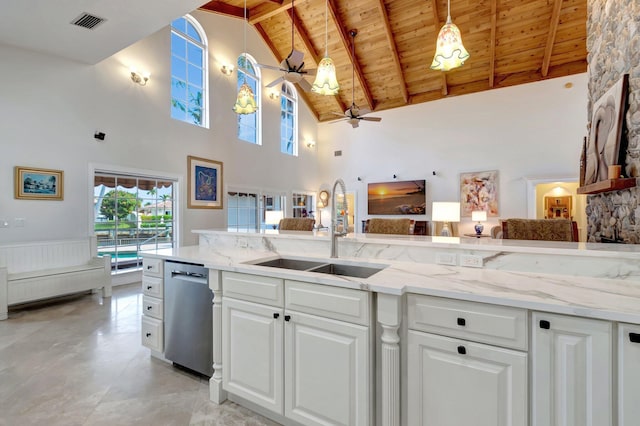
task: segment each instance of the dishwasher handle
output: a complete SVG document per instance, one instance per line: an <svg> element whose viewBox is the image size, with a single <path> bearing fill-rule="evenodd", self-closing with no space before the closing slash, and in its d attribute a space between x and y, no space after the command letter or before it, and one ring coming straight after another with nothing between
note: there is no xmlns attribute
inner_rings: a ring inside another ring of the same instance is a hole
<svg viewBox="0 0 640 426"><path fill-rule="evenodd" d="M208 278L206 274L176 270L171 270L171 278L174 279L199 283L207 284L207 278Z"/></svg>

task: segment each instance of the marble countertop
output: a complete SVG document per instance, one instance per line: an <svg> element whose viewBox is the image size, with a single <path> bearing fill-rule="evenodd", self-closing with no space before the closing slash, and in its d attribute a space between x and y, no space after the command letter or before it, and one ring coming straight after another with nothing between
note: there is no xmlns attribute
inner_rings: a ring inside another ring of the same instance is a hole
<svg viewBox="0 0 640 426"><path fill-rule="evenodd" d="M396 295L411 293L430 295L516 307L535 310L632 323L640 323L640 284L636 281L578 276L497 270L375 259L365 262L360 258L330 259L326 257L307 257L294 254L279 253L280 255L302 259L370 266L384 266L382 270L366 279L260 266L251 263L272 259L280 256L272 251L247 248L217 248L210 246L190 246L177 248L143 252L143 256L160 258L202 264L211 269L258 274L288 279ZM309 236L298 236L295 238L309 238Z"/></svg>

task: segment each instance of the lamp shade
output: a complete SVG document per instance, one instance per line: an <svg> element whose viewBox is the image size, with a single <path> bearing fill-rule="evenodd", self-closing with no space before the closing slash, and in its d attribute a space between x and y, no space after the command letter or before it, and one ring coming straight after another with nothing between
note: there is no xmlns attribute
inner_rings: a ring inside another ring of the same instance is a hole
<svg viewBox="0 0 640 426"><path fill-rule="evenodd" d="M433 202L432 207L432 221L447 222L460 222L460 202Z"/></svg>
<svg viewBox="0 0 640 426"><path fill-rule="evenodd" d="M258 108L255 100L253 92L250 86L245 82L241 86L238 92L237 99L232 111L238 114L251 114L256 112Z"/></svg>
<svg viewBox="0 0 640 426"><path fill-rule="evenodd" d="M434 70L448 71L461 66L469 58L469 54L462 44L461 33L457 26L453 24L449 16L447 21L438 34L436 52L430 68Z"/></svg>
<svg viewBox="0 0 640 426"><path fill-rule="evenodd" d="M334 95L338 93L339 89L339 85L337 80L335 66L330 57L326 56L320 61L317 70L316 77L311 90L316 93L323 95Z"/></svg>
<svg viewBox="0 0 640 426"><path fill-rule="evenodd" d="M472 211L472 221L482 222L487 220L487 215L486 211Z"/></svg>
<svg viewBox="0 0 640 426"><path fill-rule="evenodd" d="M277 225L283 217L283 211L279 210L274 210L276 211L265 211L265 224L270 225Z"/></svg>

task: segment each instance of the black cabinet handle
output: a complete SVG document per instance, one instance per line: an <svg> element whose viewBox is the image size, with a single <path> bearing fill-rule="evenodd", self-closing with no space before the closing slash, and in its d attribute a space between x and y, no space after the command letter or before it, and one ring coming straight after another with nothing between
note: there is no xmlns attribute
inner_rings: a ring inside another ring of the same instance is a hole
<svg viewBox="0 0 640 426"><path fill-rule="evenodd" d="M148 307L147 305L147 310L152 310L152 306L150 304Z"/></svg>
<svg viewBox="0 0 640 426"><path fill-rule="evenodd" d="M550 329L550 322L546 320L540 320L539 324L540 328L545 329Z"/></svg>
<svg viewBox="0 0 640 426"><path fill-rule="evenodd" d="M457 347L457 350L459 354L464 355L466 354L466 349L463 345Z"/></svg>
<svg viewBox="0 0 640 426"><path fill-rule="evenodd" d="M640 343L640 334L638 333L634 333L630 332L629 334L629 338L630 342L635 343Z"/></svg>
<svg viewBox="0 0 640 426"><path fill-rule="evenodd" d="M286 322L290 321L291 317L290 315L285 315L284 317L285 321L288 321Z"/></svg>
<svg viewBox="0 0 640 426"><path fill-rule="evenodd" d="M273 313L273 317L274 319L278 319L280 315L279 313Z"/></svg>
<svg viewBox="0 0 640 426"><path fill-rule="evenodd" d="M151 333L146 333L146 337L151 337Z"/></svg>
<svg viewBox="0 0 640 426"><path fill-rule="evenodd" d="M148 265L147 268L147 270L149 270L153 268L153 266L152 265Z"/></svg>
<svg viewBox="0 0 640 426"><path fill-rule="evenodd" d="M147 286L147 289L150 290L154 287L153 286L149 286L151 285Z"/></svg>
<svg viewBox="0 0 640 426"><path fill-rule="evenodd" d="M457 325L461 326L465 326L466 325L466 321L465 318L458 317L457 320Z"/></svg>

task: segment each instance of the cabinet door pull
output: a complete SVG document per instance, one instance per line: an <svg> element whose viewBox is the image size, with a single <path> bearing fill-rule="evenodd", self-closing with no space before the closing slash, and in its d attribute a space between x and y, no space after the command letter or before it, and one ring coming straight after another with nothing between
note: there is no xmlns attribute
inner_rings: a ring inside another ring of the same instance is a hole
<svg viewBox="0 0 640 426"><path fill-rule="evenodd" d="M550 322L546 320L540 320L539 324L540 328L545 329L550 329Z"/></svg>
<svg viewBox="0 0 640 426"><path fill-rule="evenodd" d="M457 325L461 326L465 326L466 325L466 321L465 318L458 317L457 320Z"/></svg>
<svg viewBox="0 0 640 426"><path fill-rule="evenodd" d="M146 337L151 337L151 333L146 333Z"/></svg>
<svg viewBox="0 0 640 426"><path fill-rule="evenodd" d="M147 288L149 290L151 290L153 287L154 286L148 285Z"/></svg>
<svg viewBox="0 0 640 426"><path fill-rule="evenodd" d="M459 354L464 355L466 354L466 348L463 346L461 345L457 347L457 350Z"/></svg>
<svg viewBox="0 0 640 426"><path fill-rule="evenodd" d="M629 334L629 338L630 342L635 343L640 343L640 334L638 333L634 333L630 332Z"/></svg>
<svg viewBox="0 0 640 426"><path fill-rule="evenodd" d="M290 321L291 317L290 315L285 315L284 317L285 321L288 321L286 322Z"/></svg>
<svg viewBox="0 0 640 426"><path fill-rule="evenodd" d="M151 265L147 265L147 270L149 270L153 268L153 266Z"/></svg>
<svg viewBox="0 0 640 426"><path fill-rule="evenodd" d="M147 309L148 310L152 310L152 306L151 305L147 306L146 310Z"/></svg>
<svg viewBox="0 0 640 426"><path fill-rule="evenodd" d="M278 313L273 313L273 317L274 319L278 319L280 314Z"/></svg>

